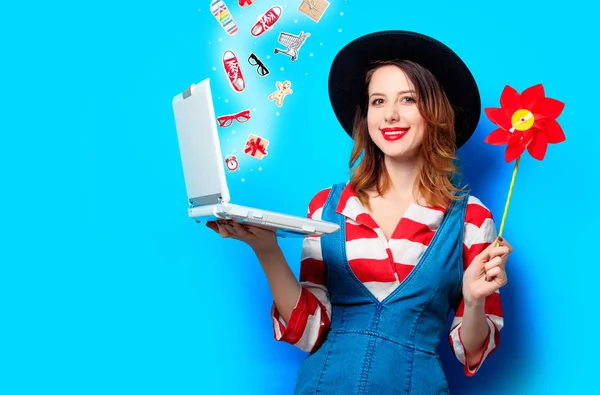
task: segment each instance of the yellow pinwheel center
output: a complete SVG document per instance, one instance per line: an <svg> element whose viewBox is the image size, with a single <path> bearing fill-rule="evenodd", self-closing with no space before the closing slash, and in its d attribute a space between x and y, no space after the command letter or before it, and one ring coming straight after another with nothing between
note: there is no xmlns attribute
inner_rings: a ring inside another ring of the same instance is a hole
<svg viewBox="0 0 600 395"><path fill-rule="evenodd" d="M529 129L533 126L534 122L534 117L532 113L528 110L524 109L518 109L513 115L511 121L513 128L511 128L511 133L515 130L524 131Z"/></svg>

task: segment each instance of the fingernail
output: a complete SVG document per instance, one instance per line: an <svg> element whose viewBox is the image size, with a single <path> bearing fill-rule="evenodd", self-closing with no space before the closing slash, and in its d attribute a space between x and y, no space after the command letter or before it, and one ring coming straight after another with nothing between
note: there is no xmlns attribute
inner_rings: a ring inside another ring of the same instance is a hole
<svg viewBox="0 0 600 395"><path fill-rule="evenodd" d="M499 236L498 239L498 241L502 242L504 239L503 238Z"/></svg>

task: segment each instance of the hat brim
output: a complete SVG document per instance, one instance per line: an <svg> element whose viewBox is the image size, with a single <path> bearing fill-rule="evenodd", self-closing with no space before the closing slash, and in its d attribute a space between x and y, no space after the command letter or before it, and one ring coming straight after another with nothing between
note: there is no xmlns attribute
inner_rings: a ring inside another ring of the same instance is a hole
<svg viewBox="0 0 600 395"><path fill-rule="evenodd" d="M436 78L445 92L455 112L456 148L463 145L473 134L479 121L481 109L479 90L470 71L462 60L452 50L442 43L430 37L414 32L394 30L374 33L363 36L351 42L341 49L334 59L330 71L328 85L330 101L335 114L345 131L352 137L353 122L357 106L362 104L366 71L373 61L400 60L411 60L428 69Z"/></svg>

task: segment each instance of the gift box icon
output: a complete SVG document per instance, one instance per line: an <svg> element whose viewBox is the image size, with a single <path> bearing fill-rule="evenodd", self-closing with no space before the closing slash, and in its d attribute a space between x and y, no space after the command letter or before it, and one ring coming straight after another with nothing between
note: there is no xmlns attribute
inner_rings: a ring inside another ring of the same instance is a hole
<svg viewBox="0 0 600 395"><path fill-rule="evenodd" d="M257 159L261 160L264 156L268 155L266 149L269 143L269 141L261 137L256 135L250 134L247 140L245 145L244 152L245 153Z"/></svg>
<svg viewBox="0 0 600 395"><path fill-rule="evenodd" d="M318 23L319 21L330 4L327 0L303 0L298 9L302 13L306 15L314 21Z"/></svg>

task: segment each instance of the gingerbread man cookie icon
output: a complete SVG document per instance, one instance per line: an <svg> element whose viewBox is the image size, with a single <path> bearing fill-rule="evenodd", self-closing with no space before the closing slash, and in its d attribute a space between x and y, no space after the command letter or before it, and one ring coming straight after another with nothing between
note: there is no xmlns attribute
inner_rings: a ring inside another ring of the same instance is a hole
<svg viewBox="0 0 600 395"><path fill-rule="evenodd" d="M282 106L285 96L294 92L290 89L291 85L291 81L287 80L282 83L279 81L276 82L277 90L267 97L271 101L275 100L278 107Z"/></svg>

